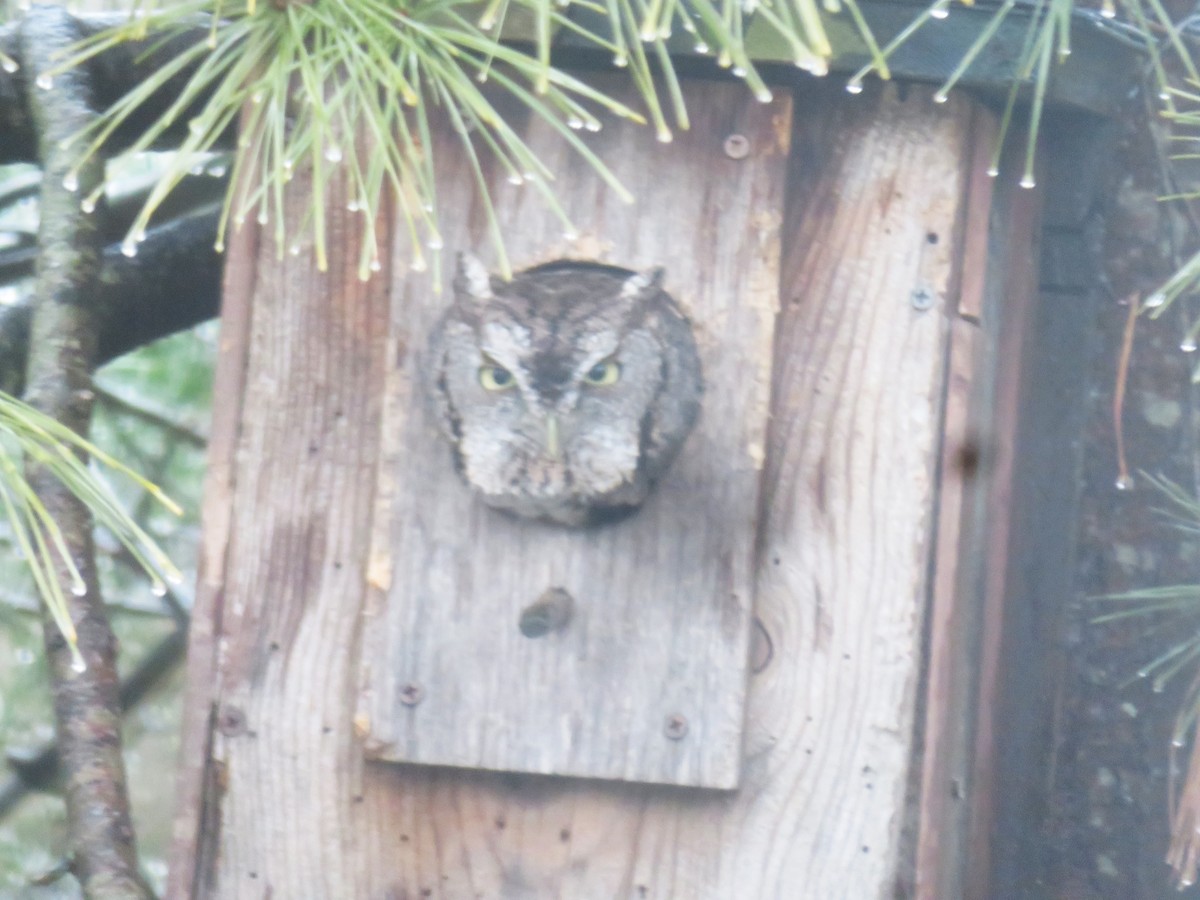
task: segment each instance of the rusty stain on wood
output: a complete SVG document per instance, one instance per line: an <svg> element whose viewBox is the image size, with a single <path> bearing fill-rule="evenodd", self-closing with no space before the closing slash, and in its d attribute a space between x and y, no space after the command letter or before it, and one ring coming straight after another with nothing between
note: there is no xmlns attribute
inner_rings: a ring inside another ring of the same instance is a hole
<svg viewBox="0 0 1200 900"><path fill-rule="evenodd" d="M984 314L991 231L989 226L993 209L993 198L996 188L997 176L988 175L991 160L999 135L998 122L981 110L976 117L974 131L969 148L969 175L966 200L967 208L966 219L961 238L962 253L959 268L958 315L969 320L980 322Z"/></svg>

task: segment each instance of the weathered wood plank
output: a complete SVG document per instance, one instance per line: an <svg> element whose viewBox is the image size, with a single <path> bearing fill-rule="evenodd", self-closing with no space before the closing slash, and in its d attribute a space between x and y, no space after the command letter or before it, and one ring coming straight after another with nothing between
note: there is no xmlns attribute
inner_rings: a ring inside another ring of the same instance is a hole
<svg viewBox="0 0 1200 900"><path fill-rule="evenodd" d="M936 108L925 91L910 89L903 100L890 89L858 103L813 109L798 106L794 152L798 179L784 244L784 314L778 328L776 384L764 493L765 517L757 607L774 641L777 661L753 682L747 754L764 753L770 768L761 790L789 814L787 835L746 840L777 867L760 874L749 896L880 897L908 878L903 835L909 810L928 568L933 539L934 474L940 439L948 320L958 301L952 294L968 163L970 107L961 101ZM913 308L911 292L924 285L936 299L927 312Z"/></svg>
<svg viewBox="0 0 1200 900"><path fill-rule="evenodd" d="M914 896L926 900L992 897L986 879L992 843L993 764L996 740L994 707L1002 639L1001 617L1013 523L1010 496L1017 477L1014 462L1027 341L1037 293L1037 259L1044 191L1019 188L1021 154L1004 159L999 179L983 175L996 142L996 119L980 108L976 113L957 321L953 321L938 507L938 539L930 615L922 780Z"/></svg>
<svg viewBox="0 0 1200 900"><path fill-rule="evenodd" d="M222 621L226 558L235 496L236 453L244 408L246 365L251 342L250 321L259 254L259 230L251 225L231 235L222 286L223 298L220 336L213 388L213 413L209 439L202 512L203 529L196 590L188 633L188 675L185 691L177 795L171 847L167 897L190 895L196 878L212 860L200 857L215 847L200 842L207 821L218 814L212 792L215 776L211 751L213 706L216 701L215 683L220 665L218 654Z"/></svg>
<svg viewBox="0 0 1200 900"><path fill-rule="evenodd" d="M923 740L913 894L922 900L962 896L968 849L968 805L964 800L970 788L970 756L973 746L979 648L979 567L985 555L988 518L980 516L979 500L985 495L992 453L982 443L991 412L995 364L995 315L984 316L988 267L1001 263L1001 257L989 257L989 245L1004 244L989 234L997 181L986 173L997 138L997 120L990 112L979 108L973 117L965 212L959 246L957 305L950 312L949 354L937 493L937 535L927 632L927 664L923 690ZM1005 181L1000 193L1016 189L1016 181Z"/></svg>
<svg viewBox="0 0 1200 900"><path fill-rule="evenodd" d="M427 273L406 273L407 234L398 235L392 336L404 362L390 372L384 430L387 497L380 512L372 558L382 584L370 606L364 637L364 690L359 719L371 757L404 762L731 788L739 778L759 478L764 452L791 98L748 104L742 84L693 84L687 90L693 129L679 134L668 152L644 126L613 121L588 142L639 201L633 206L596 192L599 183L548 124L528 116L515 125L522 140L557 173L556 192L580 236L570 239L530 186L513 187L499 164L484 169L514 269L562 257L593 258L639 271L664 265L667 289L685 309L697 336L706 385L701 418L673 466L638 513L614 525L580 530L520 520L483 506L460 481L422 394L426 339L449 299L434 293ZM472 179L471 162L448 128L437 145L445 246L490 258L485 210ZM562 629L532 640L517 628L522 611L551 589L565 589L574 600L571 619ZM732 159L723 145L735 133L742 142ZM687 726L671 732L665 724L675 716ZM419 692L419 703L400 695L408 687Z"/></svg>
<svg viewBox="0 0 1200 900"><path fill-rule="evenodd" d="M1026 528L1015 514L1017 501L1024 492L1018 454L1023 436L1020 424L1029 417L1026 406L1035 389L1029 361L1037 344L1039 301L1039 252L1043 198L1040 190L1013 193L1005 210L1007 241L995 278L990 280L988 305L997 337L998 366L993 415L988 436L992 464L987 493L981 502L991 520L983 568L981 628L975 746L971 777L967 900L979 900L1006 895L1007 886L996 880L997 847L1020 845L996 831L1008 801L1001 793L1005 774L1012 780L1015 767L1001 755L1015 722L1002 705L1006 702L1040 710L1047 704L1029 704L1028 692L1012 698L1009 683L1017 676L1002 662L1031 630L1013 627L1011 603L1024 574L1014 567L1014 550Z"/></svg>
<svg viewBox="0 0 1200 900"><path fill-rule="evenodd" d="M357 748L350 723L357 681L356 646L374 490L388 307L387 287L381 279L364 284L357 279L358 229L344 219L333 224L329 273L317 273L311 253L280 260L273 244L250 224L231 245L214 406L218 409L206 501L200 592L211 620L191 626L189 703L192 713L184 753L203 753L203 764L185 769L170 896L261 897L277 884L279 897L344 897L336 855L339 810L353 803ZM303 217L308 188L299 174L297 190L288 197L290 217ZM329 882L308 863L333 867ZM331 202L344 206L345 196L336 188Z"/></svg>
<svg viewBox="0 0 1200 900"><path fill-rule="evenodd" d="M757 572L757 610L772 645L751 684L742 784L734 793L365 762L350 722L358 681L358 624L364 598L379 429L378 396L385 372L387 305L376 284L359 287L349 246L346 266L321 277L264 252L251 324L247 398L232 487L234 504L222 588L225 600L212 763L222 775L211 826L200 835L202 895L220 897L668 898L793 897L820 900L891 896L902 863L932 502L932 475L944 365L950 265L964 184L962 153L969 107L960 97L938 107L924 90L867 92L856 99L835 88L798 96L776 357ZM918 280L940 298L936 309L917 313L909 300ZM290 385L286 403L274 391Z"/></svg>

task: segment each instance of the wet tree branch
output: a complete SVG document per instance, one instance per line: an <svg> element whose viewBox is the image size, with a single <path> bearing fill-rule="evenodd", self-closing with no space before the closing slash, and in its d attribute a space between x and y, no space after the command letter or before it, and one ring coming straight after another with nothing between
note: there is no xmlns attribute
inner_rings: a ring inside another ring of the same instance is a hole
<svg viewBox="0 0 1200 900"><path fill-rule="evenodd" d="M10 753L7 761L15 773L0 783L0 818L4 817L31 791L50 790L58 780L60 773L60 762L57 741L49 741L18 754ZM187 620L180 620L175 630L162 639L138 664L120 686L119 695L122 710L127 712L135 706L161 682L183 660L187 639Z"/></svg>
<svg viewBox="0 0 1200 900"><path fill-rule="evenodd" d="M37 72L46 71L77 36L74 21L59 9L35 5L21 22L18 46L26 78L24 97L35 131L43 172L38 265L27 374L27 397L31 404L81 434L88 432L92 407L91 374L98 358L97 321L87 295L101 272L102 241L95 218L82 213L77 194L63 185L69 171L77 173L77 189L87 194L103 179L103 160L95 159L79 168L61 143L90 121L94 101L87 71L75 70L58 77L52 90L41 90L32 84ZM90 512L68 489L40 467L30 465L29 477L37 495L58 524L87 589L81 597L64 590L86 669L75 672L67 645L50 616L44 616L45 641L54 696L59 750L66 775L65 795L71 844L71 868L88 898L142 898L154 896L139 873L121 746L121 710L116 662L117 646L99 593ZM57 574L63 585L72 583L62 563Z"/></svg>
<svg viewBox="0 0 1200 900"><path fill-rule="evenodd" d="M216 316L219 308L221 261L214 248L218 208L210 205L150 230L135 259L124 257L115 243L104 249L98 278L78 301L89 308L96 328L96 365L103 364L141 345ZM33 304L29 303L0 309L0 390L19 397L23 393ZM32 269L32 253L19 260L8 254L9 281ZM0 252L0 273L5 272L6 256Z"/></svg>
<svg viewBox="0 0 1200 900"><path fill-rule="evenodd" d="M124 42L98 54L79 68L90 85L96 110L106 108L128 91L175 58L186 48L206 39L207 30L202 24L193 29L183 29L167 37L152 35L141 41ZM36 66L25 55L27 51L21 36L23 25L18 22L6 28L0 28L0 49L16 61L20 67L15 73L0 72L0 164L38 161L38 138L29 101ZM195 69L188 66L144 104L114 133L108 152L116 152L136 140L175 101ZM126 17L100 16L75 17L64 14L61 26L67 47ZM160 137L163 146L177 145L190 114L184 114L176 125ZM204 92L191 107L198 108L208 99Z"/></svg>

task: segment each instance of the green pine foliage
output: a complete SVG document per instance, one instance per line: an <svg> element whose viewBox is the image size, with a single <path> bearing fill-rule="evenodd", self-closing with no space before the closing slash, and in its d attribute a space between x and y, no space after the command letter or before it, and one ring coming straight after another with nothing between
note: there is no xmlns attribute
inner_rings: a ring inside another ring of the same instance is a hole
<svg viewBox="0 0 1200 900"><path fill-rule="evenodd" d="M51 418L0 391L0 510L6 523L5 537L25 564L36 588L71 648L77 670L83 671L84 663L77 646L75 628L67 609L64 588L55 570L61 564L69 575L68 590L80 596L88 590L57 524L26 479L23 463L33 464L51 473L89 507L98 525L106 529L151 577L155 593L166 594L166 579L177 584L183 577L149 535L126 513L97 474L79 455L86 454L100 467L127 477L155 500L177 514L183 511L154 485L109 454Z"/></svg>
<svg viewBox="0 0 1200 900"><path fill-rule="evenodd" d="M124 679L172 633L181 627L190 606L189 585L194 582L199 530L198 512L204 465L204 430L209 417L216 322L158 341L110 363L98 372L91 442L167 488L185 512L178 517L135 479L114 476L108 485L115 500L185 573L182 587L169 587L164 597L114 533L106 528L97 529L97 569L110 620L121 646L120 673ZM6 524L0 519L0 747L21 758L53 739L54 731L37 591L23 559L16 558ZM124 727L126 763L131 776L129 787L143 868L157 889L163 890L172 811L170 802L182 707L181 672L176 672L126 716ZM30 883L58 867L68 847L61 797L34 792L0 819L0 897L68 897L76 894L66 881L42 888Z"/></svg>
<svg viewBox="0 0 1200 900"><path fill-rule="evenodd" d="M142 152L187 114L187 132L171 165L130 230L122 249L133 256L156 207L189 172L206 162L222 136L240 116L238 147L217 246L223 247L227 228L251 217L271 229L279 253L312 250L321 269L326 263L325 213L331 177L342 168L357 195L347 205L361 216L364 237L358 275L365 280L382 265L376 227L385 198L393 203L410 235L412 267L419 271L436 264L442 243L437 222L437 188L431 152L430 115L448 116L472 164L479 189L487 197L480 160L485 153L499 162L512 182L531 185L570 231L572 227L554 198L554 174L529 149L497 109L496 95L508 97L551 125L623 200L633 200L586 144L585 134L602 128L602 113L650 124L663 143L689 124L669 46L682 35L694 52L711 54L718 64L745 80L753 95L764 102L772 95L746 45L748 24L755 19L785 42L797 66L824 75L832 49L824 24L827 14L849 15L871 50L876 70L886 77L887 65L854 0L668 0L324 0L310 2L187 0L173 4L140 3L129 21L93 37L54 71L38 74L39 83L52 87L54 75L122 41L171 34L207 23L205 35L108 110L86 133L77 136L81 160L102 150L115 129L175 75L193 65L196 70L167 113L129 151ZM614 66L627 70L642 102L638 110L619 102L554 64L551 45L560 36L610 57ZM300 168L311 173L311 205L298 233L290 233L282 209L284 188ZM510 270L494 215L490 228L502 272ZM194 100L208 96L200 112L188 112ZM94 207L99 194L81 199L85 209Z"/></svg>
<svg viewBox="0 0 1200 900"><path fill-rule="evenodd" d="M186 175L207 162L219 140L240 118L239 143L217 245L223 247L228 226L252 217L270 229L279 253L312 251L323 270L328 252L325 225L330 179L342 167L355 195L347 206L361 216L364 237L358 271L364 280L381 267L377 228L384 199L392 201L410 237L410 266L419 271L438 264L437 186L430 148L430 115L448 116L472 164L478 188L488 200L480 160L487 155L499 162L512 182L531 185L569 232L574 229L555 200L554 174L531 152L497 109L496 96L505 96L553 126L622 199L632 199L588 147L585 132L601 128L604 113L647 123L664 143L689 123L675 68L678 52L707 55L740 78L759 101L771 98L755 50L784 47L796 67L824 76L835 51L830 38L834 24L858 34L869 61L846 82L855 93L869 74L890 79L889 57L915 34L951 14L950 0L934 0L884 46L879 46L855 0L271 0L182 0L170 3L142 0L124 22L88 40L52 72L38 73L39 83L50 87L56 74L120 42L191 31L201 34L193 45L108 109L78 141L81 160L102 150L115 129L172 78L192 66L195 72L168 111L129 151L142 152L188 115L186 136L126 237L124 251L133 256L155 209ZM939 102L961 80L1007 19L1018 15L1026 24L1001 128L1007 132L1022 96L1030 99L1023 185L1032 188L1038 126L1054 65L1070 56L1072 18L1084 7L1073 0L1003 0L935 95ZM1187 40L1157 0L1102 0L1092 14L1119 21L1124 36L1143 46L1168 115L1181 116L1177 103L1191 96L1173 84L1168 69L1200 86ZM551 48L562 37L581 50L599 51L628 73L641 101L634 109L596 90L557 64ZM282 210L284 187L300 168L311 172L311 204L299 228L287 224ZM1199 255L1153 299L1170 301L1200 277ZM509 272L503 240L486 201L500 269ZM95 195L81 199L85 209L95 206ZM199 113L192 105L207 96Z"/></svg>
<svg viewBox="0 0 1200 900"><path fill-rule="evenodd" d="M1159 637L1164 649L1143 664L1133 676L1137 679L1150 679L1153 691L1160 693L1171 680L1182 672L1188 675L1190 682L1176 720L1172 740L1174 746L1183 746L1200 714L1200 679L1196 675L1200 654L1200 584L1164 585L1097 597L1092 600L1108 609L1095 618L1096 623L1109 623L1137 617L1151 616L1153 633ZM1161 493L1169 505L1159 511L1168 525L1190 534L1200 535L1200 501L1178 484L1142 472L1142 477Z"/></svg>

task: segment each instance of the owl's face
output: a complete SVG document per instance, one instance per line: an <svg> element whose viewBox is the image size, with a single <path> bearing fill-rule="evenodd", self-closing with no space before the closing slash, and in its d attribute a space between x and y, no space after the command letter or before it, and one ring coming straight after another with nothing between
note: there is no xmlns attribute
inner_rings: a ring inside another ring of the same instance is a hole
<svg viewBox="0 0 1200 900"><path fill-rule="evenodd" d="M455 284L455 301L432 340L437 383L431 387L444 431L454 445L463 475L487 502L521 514L578 524L596 504L635 506L644 495L653 474L645 469L646 429L653 425L654 410L668 374L659 331L663 314L678 312L662 306L657 274L646 276L594 264L558 263L523 272L509 282L490 279L477 261L464 257Z"/></svg>

